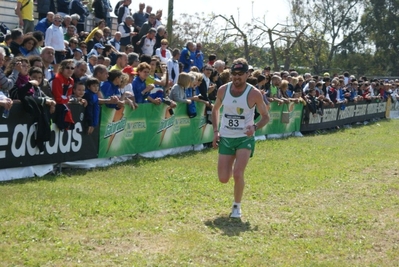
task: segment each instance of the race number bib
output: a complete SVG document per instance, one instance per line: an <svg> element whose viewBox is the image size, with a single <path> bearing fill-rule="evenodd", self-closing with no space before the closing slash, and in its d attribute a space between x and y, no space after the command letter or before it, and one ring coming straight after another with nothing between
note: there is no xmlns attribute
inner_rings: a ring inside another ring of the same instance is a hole
<svg viewBox="0 0 399 267"><path fill-rule="evenodd" d="M227 119L227 122L225 127L231 130L243 130L245 126L245 116L235 115L231 115L225 114L225 118Z"/></svg>

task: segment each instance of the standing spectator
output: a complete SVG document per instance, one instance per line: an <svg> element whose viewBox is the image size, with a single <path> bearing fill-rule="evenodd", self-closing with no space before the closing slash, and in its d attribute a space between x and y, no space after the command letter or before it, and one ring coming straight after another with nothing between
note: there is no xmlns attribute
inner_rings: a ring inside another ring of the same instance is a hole
<svg viewBox="0 0 399 267"><path fill-rule="evenodd" d="M50 82L54 79L55 75L54 70L53 72L52 64L54 61L54 54L55 52L53 47L47 46L43 48L41 52L41 56L43 64L44 74L44 78L48 80Z"/></svg>
<svg viewBox="0 0 399 267"><path fill-rule="evenodd" d="M130 5L132 1L130 0L124 0L123 5L120 6L118 10L118 15L117 19L119 25L120 24L125 20L127 16L131 16L129 6Z"/></svg>
<svg viewBox="0 0 399 267"><path fill-rule="evenodd" d="M194 64L194 65L198 67L199 70L202 70L203 66L204 56L202 50L202 43L198 42L196 45L195 57Z"/></svg>
<svg viewBox="0 0 399 267"><path fill-rule="evenodd" d="M50 0L37 0L37 5L38 19L39 21L46 17L49 12L52 12L54 16L55 8L54 1ZM51 23L50 24L51 26Z"/></svg>
<svg viewBox="0 0 399 267"><path fill-rule="evenodd" d="M61 61L65 59L65 50L64 37L63 32L61 26L62 19L60 15L56 14L54 18L53 24L46 30L45 38L45 42L46 46L50 46L54 48L55 52L55 60L54 69L57 73L58 65Z"/></svg>
<svg viewBox="0 0 399 267"><path fill-rule="evenodd" d="M125 47L130 44L131 44L131 37L136 35L138 33L133 32L132 25L134 21L132 17L131 16L127 16L125 19L125 21L119 24L118 29L118 30L121 34L120 43L120 50L118 51L125 51Z"/></svg>
<svg viewBox="0 0 399 267"><path fill-rule="evenodd" d="M49 26L53 23L54 17L54 13L52 12L48 12L44 18L40 20L36 26L35 26L34 30L36 31L40 31L44 34Z"/></svg>
<svg viewBox="0 0 399 267"><path fill-rule="evenodd" d="M78 22L77 29L78 33L84 31L84 26L86 18L89 14L88 10L84 7L81 0L71 0L69 7L69 14L77 14L81 17L80 18Z"/></svg>
<svg viewBox="0 0 399 267"><path fill-rule="evenodd" d="M208 57L208 63L209 65L214 66L214 64L217 58L215 54L210 54Z"/></svg>
<svg viewBox="0 0 399 267"><path fill-rule="evenodd" d="M98 126L99 122L100 114L100 109L98 95L97 95L99 91L100 82L98 79L94 78L89 78L86 82L86 88L85 93L83 98L87 101L87 106L85 110L85 120L87 124L88 128L87 134L91 134L94 130L94 128Z"/></svg>
<svg viewBox="0 0 399 267"><path fill-rule="evenodd" d="M168 45L168 41L167 39L163 39L161 42L161 47L156 49L155 55L159 57L161 61L161 62L166 63L172 58L172 55L168 48L167 50Z"/></svg>
<svg viewBox="0 0 399 267"><path fill-rule="evenodd" d="M157 10L156 15L156 17L155 28L159 29L157 28L162 25L162 22L161 22L163 10Z"/></svg>
<svg viewBox="0 0 399 267"><path fill-rule="evenodd" d="M137 32L139 32L142 26L147 20L146 14L144 11L145 5L144 3L140 3L139 6L139 10L133 14L133 18L135 22L135 27L134 31Z"/></svg>
<svg viewBox="0 0 399 267"><path fill-rule="evenodd" d="M88 68L86 62L85 62L81 60L81 61L76 62L75 68L73 71L72 78L75 84L76 83L80 81L83 81L87 79L86 73Z"/></svg>
<svg viewBox="0 0 399 267"><path fill-rule="evenodd" d="M23 32L25 33L32 32L34 29L34 25L33 6L33 1L31 0L17 0L17 5L15 9L15 12L19 19L19 25L23 28Z"/></svg>
<svg viewBox="0 0 399 267"><path fill-rule="evenodd" d="M176 84L178 79L179 73L179 64L178 60L180 57L180 50L178 49L174 49L172 52L172 58L169 59L167 63L167 68L169 77L169 81L170 81L174 84Z"/></svg>
<svg viewBox="0 0 399 267"><path fill-rule="evenodd" d="M192 58L192 56L193 52L195 56L195 46L193 42L189 41L188 43L187 41L185 48L181 51L180 60L179 60L183 65L183 71L188 73L190 70L191 66L193 66L194 62L194 61Z"/></svg>
<svg viewBox="0 0 399 267"><path fill-rule="evenodd" d="M150 56L152 56L154 52L155 39L156 29L152 27L144 37L143 35L138 46L141 51L141 53ZM144 28L143 26L142 30Z"/></svg>
<svg viewBox="0 0 399 267"><path fill-rule="evenodd" d="M57 104L56 109L55 123L60 130L69 129L74 129L74 123L71 112L67 105L69 101L72 94L72 90L74 85L74 81L71 76L72 76L74 69L74 64L72 59L66 59L60 63L60 66L58 72L53 80L52 85L52 93Z"/></svg>
<svg viewBox="0 0 399 267"><path fill-rule="evenodd" d="M157 49L161 47L161 42L163 39L167 39L166 27L162 26L163 25L157 27L153 27L157 29L157 33L155 39L156 37L156 42L154 48L154 55L156 50Z"/></svg>
<svg viewBox="0 0 399 267"><path fill-rule="evenodd" d="M104 20L104 22L105 22L108 9L109 8L108 5L106 6L103 0L94 0L92 3L92 7L94 10L94 19L96 24L98 24L100 20ZM104 1L107 2L107 0Z"/></svg>
<svg viewBox="0 0 399 267"><path fill-rule="evenodd" d="M142 25L138 35L139 40L140 39L150 31L150 29L154 28L155 24L155 14L150 14L147 21Z"/></svg>
<svg viewBox="0 0 399 267"><path fill-rule="evenodd" d="M57 0L57 14L62 15L60 16L64 17L69 14L69 8L70 0Z"/></svg>

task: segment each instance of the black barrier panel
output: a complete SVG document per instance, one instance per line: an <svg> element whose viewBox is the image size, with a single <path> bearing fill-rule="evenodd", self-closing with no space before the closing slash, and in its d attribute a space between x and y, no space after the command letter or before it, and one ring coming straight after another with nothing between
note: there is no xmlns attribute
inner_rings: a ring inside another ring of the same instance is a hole
<svg viewBox="0 0 399 267"><path fill-rule="evenodd" d="M385 117L386 107L387 102L380 102L374 101L369 103L365 102L353 103L349 103L343 106L339 105L333 108L325 108L323 116L315 115L317 116L312 116L312 114L309 114L310 119L308 124L302 123L301 128L301 132L313 131L317 130L330 128L363 121L368 120L375 118L381 118Z"/></svg>
<svg viewBox="0 0 399 267"><path fill-rule="evenodd" d="M87 135L87 129L83 122L84 116L84 107L80 105L76 104L69 105L72 112L75 123L75 130L60 131L56 125L52 123L51 141L46 142L44 151L40 154L38 148L34 145L35 125L33 120L30 115L25 112L19 103L15 103L10 112L9 119L0 118L0 159L0 169L55 163L60 163L70 161L76 161L86 159L97 158L98 146L98 126L91 135ZM4 112L1 108L0 112Z"/></svg>

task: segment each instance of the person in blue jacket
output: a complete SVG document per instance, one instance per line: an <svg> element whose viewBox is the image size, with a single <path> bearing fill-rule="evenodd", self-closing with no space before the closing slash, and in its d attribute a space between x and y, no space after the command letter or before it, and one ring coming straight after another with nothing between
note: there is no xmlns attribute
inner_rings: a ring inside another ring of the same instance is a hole
<svg viewBox="0 0 399 267"><path fill-rule="evenodd" d="M88 134L90 134L95 130L93 129L99 125L100 111L98 96L97 94L99 90L99 85L100 83L98 79L92 77L86 80L86 88L85 93L83 98L87 101L87 105L85 111L85 120L88 126Z"/></svg>
<svg viewBox="0 0 399 267"><path fill-rule="evenodd" d="M53 23L54 17L54 13L52 12L48 12L45 18L41 19L35 27L34 29L35 31L39 31L43 33L45 37L45 35L46 31L49 26Z"/></svg>
<svg viewBox="0 0 399 267"><path fill-rule="evenodd" d="M189 41L190 42L187 42L186 46L181 52L179 61L184 65L183 70L183 71L188 73L190 70L191 66L195 65L194 64L195 54L195 50L196 48L193 42Z"/></svg>

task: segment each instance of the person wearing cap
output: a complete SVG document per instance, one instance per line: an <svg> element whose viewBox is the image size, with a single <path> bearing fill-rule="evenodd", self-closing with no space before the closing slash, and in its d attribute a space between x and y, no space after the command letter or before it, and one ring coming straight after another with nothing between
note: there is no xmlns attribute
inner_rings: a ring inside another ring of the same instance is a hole
<svg viewBox="0 0 399 267"><path fill-rule="evenodd" d="M235 218L241 218L241 202L245 185L244 176L244 172L249 159L253 154L255 143L254 135L256 130L266 125L269 121L269 117L266 105L263 100L262 92L245 82L249 76L247 61L242 58L234 60L231 70L232 81L220 87L217 93L217 97L212 112L212 122L214 131L213 148L219 148L218 171L219 182L227 183L233 175L234 181L234 200L230 217ZM254 120L254 114L255 106L262 117L255 125ZM221 106L223 106L223 110L221 118L219 115ZM219 130L219 118L221 119Z"/></svg>
<svg viewBox="0 0 399 267"><path fill-rule="evenodd" d="M124 73L128 75L129 75L129 79L127 85L121 89L121 92L126 94L130 96L127 97L130 98L133 102L135 107L137 108L138 105L136 103L134 97L134 95L132 83L134 78L137 73L135 69L131 66L127 65L122 71Z"/></svg>
<svg viewBox="0 0 399 267"><path fill-rule="evenodd" d="M96 43L90 52L88 53L87 58L89 59L91 55L93 55L97 56L101 55L103 51L106 48L100 43Z"/></svg>
<svg viewBox="0 0 399 267"><path fill-rule="evenodd" d="M72 59L74 60L75 66L77 62L80 61L84 61L83 54L82 50L79 48L75 48L73 51L73 57Z"/></svg>

